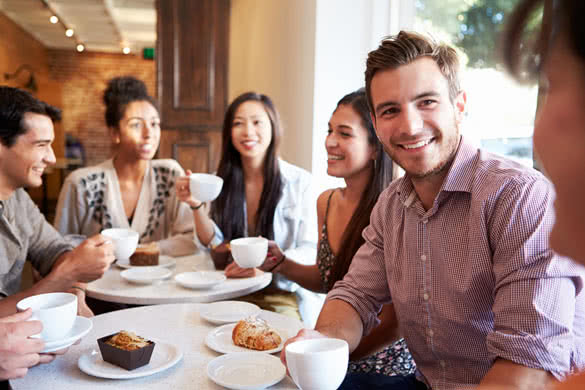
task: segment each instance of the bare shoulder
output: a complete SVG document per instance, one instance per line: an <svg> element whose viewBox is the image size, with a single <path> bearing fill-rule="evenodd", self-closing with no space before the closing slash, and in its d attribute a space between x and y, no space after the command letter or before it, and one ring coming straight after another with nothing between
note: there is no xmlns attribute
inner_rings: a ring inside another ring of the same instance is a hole
<svg viewBox="0 0 585 390"><path fill-rule="evenodd" d="M317 210L318 214L322 215L326 213L325 212L327 205L329 199L331 195L331 194L337 189L334 188L326 190L320 194L317 200Z"/></svg>

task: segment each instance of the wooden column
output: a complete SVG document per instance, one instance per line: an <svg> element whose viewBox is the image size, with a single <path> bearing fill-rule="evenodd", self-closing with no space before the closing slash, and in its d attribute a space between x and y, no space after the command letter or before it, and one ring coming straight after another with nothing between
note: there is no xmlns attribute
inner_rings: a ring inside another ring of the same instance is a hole
<svg viewBox="0 0 585 390"><path fill-rule="evenodd" d="M229 32L229 0L157 0L157 97L161 108L162 134L158 158L174 158L186 169L190 169L196 172L210 172L216 170L221 150L221 128L226 107L227 93L228 46Z"/></svg>

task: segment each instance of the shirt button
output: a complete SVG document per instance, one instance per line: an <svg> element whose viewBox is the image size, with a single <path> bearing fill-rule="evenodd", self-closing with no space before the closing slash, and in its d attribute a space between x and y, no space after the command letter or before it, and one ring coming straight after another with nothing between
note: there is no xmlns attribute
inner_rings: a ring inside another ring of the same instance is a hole
<svg viewBox="0 0 585 390"><path fill-rule="evenodd" d="M427 258L426 255L423 254L421 257L422 262L423 261L426 261Z"/></svg>
<svg viewBox="0 0 585 390"><path fill-rule="evenodd" d="M434 334L433 330L431 329L430 328L427 332L428 336L432 337Z"/></svg>
<svg viewBox="0 0 585 390"><path fill-rule="evenodd" d="M439 363L442 368L445 368L446 364L447 363L443 360L442 359Z"/></svg>
<svg viewBox="0 0 585 390"><path fill-rule="evenodd" d="M423 222L425 224L429 223L428 222L428 219L424 219Z"/></svg>
<svg viewBox="0 0 585 390"><path fill-rule="evenodd" d="M428 301L429 297L429 294L428 293L424 293L423 295L423 299L426 301Z"/></svg>

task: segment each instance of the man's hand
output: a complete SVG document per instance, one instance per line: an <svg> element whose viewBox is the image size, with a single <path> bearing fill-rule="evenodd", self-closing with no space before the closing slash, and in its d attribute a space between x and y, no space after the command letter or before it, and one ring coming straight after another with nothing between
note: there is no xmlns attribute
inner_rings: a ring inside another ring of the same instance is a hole
<svg viewBox="0 0 585 390"><path fill-rule="evenodd" d="M39 333L43 330L41 321L26 321L32 314L32 309L26 310L6 317L0 318L0 379L2 380L23 377L27 372L29 367L33 366L45 361L49 360L49 358L41 358L40 352L44 347L44 342L40 339L28 337ZM54 357L50 358L51 362Z"/></svg>
<svg viewBox="0 0 585 390"><path fill-rule="evenodd" d="M241 278L254 277L259 275L264 272L256 268L242 268L238 266L234 261L226 267L225 272L226 277L231 278Z"/></svg>
<svg viewBox="0 0 585 390"><path fill-rule="evenodd" d="M55 277L69 280L73 282L81 282L85 283L93 281L100 278L106 271L115 259L114 254L114 247L110 240L106 237L99 234L87 239L77 247L71 251L66 253L60 257L54 268Z"/></svg>
<svg viewBox="0 0 585 390"><path fill-rule="evenodd" d="M285 366L287 370L287 375L290 376L286 362L286 349L287 345L295 342L307 339L322 338L329 337L317 331L308 329L301 329L298 334L294 337L287 340L284 345L281 352L280 357L281 361Z"/></svg>

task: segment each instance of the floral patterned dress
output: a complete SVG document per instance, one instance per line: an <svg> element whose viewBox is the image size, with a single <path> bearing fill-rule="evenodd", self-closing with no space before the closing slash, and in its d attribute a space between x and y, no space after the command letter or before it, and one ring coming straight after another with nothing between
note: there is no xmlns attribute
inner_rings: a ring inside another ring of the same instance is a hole
<svg viewBox="0 0 585 390"><path fill-rule="evenodd" d="M375 354L356 361L349 361L348 372L376 373L390 376L397 375L409 375L415 372L416 366L406 344L405 339L400 339L392 344L382 351ZM327 226L327 217L331 198L335 190L331 192L328 199L324 221L321 233L321 239L319 243L317 255L317 263L323 284L327 287L332 267L335 261L335 256L328 241Z"/></svg>

